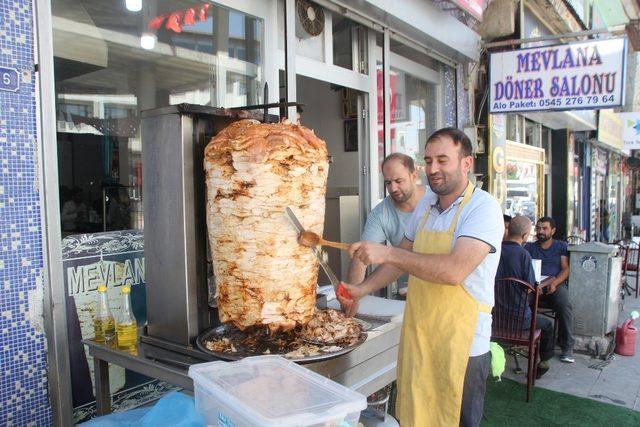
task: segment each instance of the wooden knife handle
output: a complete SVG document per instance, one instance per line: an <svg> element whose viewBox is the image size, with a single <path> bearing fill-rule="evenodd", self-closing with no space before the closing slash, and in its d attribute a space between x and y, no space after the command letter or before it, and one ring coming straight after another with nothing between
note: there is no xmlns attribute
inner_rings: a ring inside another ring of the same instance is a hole
<svg viewBox="0 0 640 427"><path fill-rule="evenodd" d="M319 242L322 246L327 246L339 249L344 251L348 251L350 246L350 245L346 243L327 241L323 239Z"/></svg>

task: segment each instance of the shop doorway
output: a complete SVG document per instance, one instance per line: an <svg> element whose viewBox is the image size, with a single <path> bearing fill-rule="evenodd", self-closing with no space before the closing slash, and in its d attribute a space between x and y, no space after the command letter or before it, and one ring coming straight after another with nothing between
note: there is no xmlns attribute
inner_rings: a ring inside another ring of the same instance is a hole
<svg viewBox="0 0 640 427"><path fill-rule="evenodd" d="M324 232L325 238L336 241L353 242L359 240L361 219L359 206L363 203L361 190L362 164L361 156L364 145L362 115L358 113L364 100L364 93L338 85L304 76L298 75L296 81L297 101L304 105L299 112L299 120L301 124L313 130L321 138L326 141L331 161L328 175ZM331 267L344 278L347 274L349 263L348 255L334 250L327 250Z"/></svg>

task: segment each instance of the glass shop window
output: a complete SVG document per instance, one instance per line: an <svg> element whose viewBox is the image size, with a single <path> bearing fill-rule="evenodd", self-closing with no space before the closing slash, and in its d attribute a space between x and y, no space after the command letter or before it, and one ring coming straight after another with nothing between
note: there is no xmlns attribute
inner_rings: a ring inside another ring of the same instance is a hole
<svg viewBox="0 0 640 427"><path fill-rule="evenodd" d="M424 53L393 39L390 42L389 81L384 88L382 51L383 45L383 34L376 34L376 58L378 113L378 147L379 163L378 167L379 187L379 198L383 198L386 194L381 164L387 151L391 153L400 152L412 156L419 174L420 184L427 185L427 180L425 175L424 148L427 137L441 126L439 122L438 113L442 105L442 98L438 94L438 86L435 81L441 81L442 64ZM390 105L390 141L384 141L384 92L389 93Z"/></svg>
<svg viewBox="0 0 640 427"><path fill-rule="evenodd" d="M536 164L511 159L507 161L507 184L506 207L505 213L512 216L522 215L527 217L535 224L538 214L538 183L540 170Z"/></svg>
<svg viewBox="0 0 640 427"><path fill-rule="evenodd" d="M441 64L432 58L397 41L391 39L390 48L391 53L389 82L390 100L390 153L400 152L408 155L413 158L420 177L420 184L427 184L425 172L424 152L426 139L439 127L438 118L438 112L441 102L437 94L437 85L425 78L426 74L430 72L440 76Z"/></svg>
<svg viewBox="0 0 640 427"><path fill-rule="evenodd" d="M524 118L522 116L515 114L508 114L507 117L507 139L511 141L520 143L524 143L524 139L523 122Z"/></svg>
<svg viewBox="0 0 640 427"><path fill-rule="evenodd" d="M261 103L264 80L264 23L262 19L212 3L174 0L114 1L92 0L52 0L53 49L54 53L60 196L63 235L137 228L143 228L141 178L140 111L185 102L203 105L230 107ZM132 5L141 3L141 10L135 11Z"/></svg>
<svg viewBox="0 0 640 427"><path fill-rule="evenodd" d="M530 145L537 147L542 147L541 134L541 125L538 123L529 120L525 120L525 144Z"/></svg>

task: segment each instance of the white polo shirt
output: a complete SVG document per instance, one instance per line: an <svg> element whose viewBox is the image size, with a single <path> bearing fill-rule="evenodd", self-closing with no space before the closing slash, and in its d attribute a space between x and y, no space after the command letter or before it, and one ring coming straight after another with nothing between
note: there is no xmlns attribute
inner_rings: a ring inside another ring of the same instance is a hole
<svg viewBox="0 0 640 427"><path fill-rule="evenodd" d="M486 243L491 247L491 251L474 271L464 280L463 285L470 295L480 302L493 308L494 302L494 284L496 272L500 258L501 244L504 231L504 225L501 207L495 198L479 188L475 188L470 200L461 211L454 233L453 246L459 237L468 237L477 239ZM417 229L425 214L430 210L430 214L424 228L435 231L447 231L463 198L462 194L451 206L442 211L438 205L438 196L434 193L427 193L419 202L407 226L405 236L409 240L413 242L417 233ZM470 357L482 355L490 351L490 344L492 318L490 314L480 312L478 318L470 353Z"/></svg>

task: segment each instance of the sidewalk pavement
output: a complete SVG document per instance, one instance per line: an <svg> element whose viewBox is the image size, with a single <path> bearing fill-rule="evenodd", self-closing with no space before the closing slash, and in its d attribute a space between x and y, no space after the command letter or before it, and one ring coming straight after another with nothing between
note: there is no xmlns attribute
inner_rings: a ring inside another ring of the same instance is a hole
<svg viewBox="0 0 640 427"><path fill-rule="evenodd" d="M535 399L535 388L541 387L547 389L618 405L640 411L640 338L639 336L636 354L630 357L615 354L609 364L600 369L589 368L590 366L603 361L581 353L574 353L576 362L572 364L564 363L559 360L560 350L556 347L556 356L550 362L550 368L548 372L536 381L533 393ZM507 365L503 376L510 379L526 384L526 359L519 356L519 363L525 372L521 374L514 373L515 364L512 356L507 355ZM629 313L634 310L640 311L640 299L632 297L625 297L623 310L620 314L618 324L629 318ZM636 319L635 325L640 327L640 319Z"/></svg>

